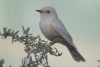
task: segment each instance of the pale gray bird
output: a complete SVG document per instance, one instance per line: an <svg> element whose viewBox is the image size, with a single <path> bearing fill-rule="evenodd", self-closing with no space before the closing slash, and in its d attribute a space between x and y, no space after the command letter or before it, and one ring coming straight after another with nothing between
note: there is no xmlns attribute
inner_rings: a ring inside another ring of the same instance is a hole
<svg viewBox="0 0 100 67"><path fill-rule="evenodd" d="M67 47L70 53L74 60L78 62L82 61L85 62L85 60L78 51L74 44L71 36L67 30L66 29L64 25L58 17L56 12L54 8L49 6L46 6L42 8L39 10L35 10L38 12L40 12L41 19L39 24L40 26L40 28L44 36L51 41L55 40L57 38L61 38L62 40L61 44L62 44Z"/></svg>

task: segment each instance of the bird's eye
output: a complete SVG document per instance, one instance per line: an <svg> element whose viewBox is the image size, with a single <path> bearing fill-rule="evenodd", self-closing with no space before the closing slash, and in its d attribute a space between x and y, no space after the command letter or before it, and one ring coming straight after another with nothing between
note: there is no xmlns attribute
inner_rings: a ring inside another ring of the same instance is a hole
<svg viewBox="0 0 100 67"><path fill-rule="evenodd" d="M50 13L50 11L47 11L47 13Z"/></svg>

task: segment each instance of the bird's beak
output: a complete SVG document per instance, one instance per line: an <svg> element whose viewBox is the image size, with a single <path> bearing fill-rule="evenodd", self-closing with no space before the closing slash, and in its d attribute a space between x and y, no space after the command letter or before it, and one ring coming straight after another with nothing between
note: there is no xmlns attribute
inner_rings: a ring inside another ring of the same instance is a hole
<svg viewBox="0 0 100 67"><path fill-rule="evenodd" d="M43 13L43 11L39 10L35 10L38 12Z"/></svg>

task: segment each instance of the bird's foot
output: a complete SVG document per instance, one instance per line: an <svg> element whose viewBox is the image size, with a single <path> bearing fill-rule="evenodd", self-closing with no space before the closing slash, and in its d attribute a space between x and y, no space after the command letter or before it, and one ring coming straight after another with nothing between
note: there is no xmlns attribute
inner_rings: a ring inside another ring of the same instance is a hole
<svg viewBox="0 0 100 67"><path fill-rule="evenodd" d="M58 38L57 37L54 41L50 42L50 46L51 46L56 43L61 43L62 41L62 39Z"/></svg>

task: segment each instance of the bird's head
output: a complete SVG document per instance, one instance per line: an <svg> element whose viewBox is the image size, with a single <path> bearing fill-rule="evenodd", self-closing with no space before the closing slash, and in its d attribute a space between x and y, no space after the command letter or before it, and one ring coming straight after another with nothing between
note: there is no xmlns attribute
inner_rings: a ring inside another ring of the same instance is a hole
<svg viewBox="0 0 100 67"><path fill-rule="evenodd" d="M41 18L44 19L52 19L53 17L53 19L58 17L56 12L54 8L49 6L46 6L42 8L39 10L35 10L38 12L40 12Z"/></svg>

